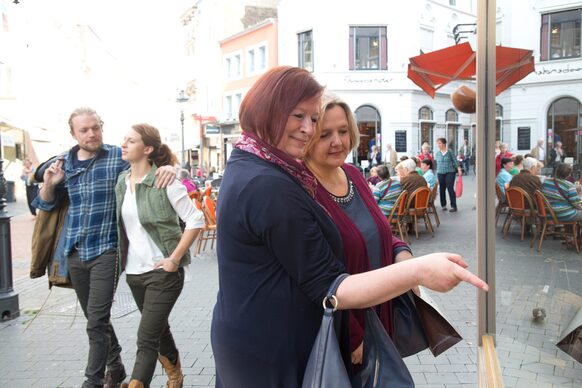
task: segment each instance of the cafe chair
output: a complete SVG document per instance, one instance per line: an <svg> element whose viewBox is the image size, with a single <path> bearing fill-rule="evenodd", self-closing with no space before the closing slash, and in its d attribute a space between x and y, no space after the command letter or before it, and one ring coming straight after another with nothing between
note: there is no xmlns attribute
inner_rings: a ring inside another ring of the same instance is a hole
<svg viewBox="0 0 582 388"><path fill-rule="evenodd" d="M424 221L426 229L431 233L432 237L434 237L434 231L430 220L428 211L431 192L428 187L422 187L417 189L408 197L405 209L408 220L413 223L416 239L418 239L418 218L421 217Z"/></svg>
<svg viewBox="0 0 582 388"><path fill-rule="evenodd" d="M518 187L508 187L506 191L508 214L503 226L503 238L505 239L510 228L513 219L518 219L521 224L521 239L523 242L528 218L535 220L536 214L532 199L524 190ZM532 239L529 246L533 246L535 240L536 234L532 232Z"/></svg>
<svg viewBox="0 0 582 388"><path fill-rule="evenodd" d="M211 249L215 248L214 247L214 243L216 239L216 229L217 225L216 220L215 201L209 196L204 196L202 202L202 210L204 215L205 221L205 226L202 228L196 241L195 255L198 255L201 251L206 249L207 243L209 240L211 243ZM204 242L204 247L202 247L202 242Z"/></svg>
<svg viewBox="0 0 582 388"><path fill-rule="evenodd" d="M578 241L578 223L575 221L559 221L556 216L554 211L547 199L540 190L535 190L535 200L537 207L537 217L541 225L537 229L541 230L540 241L538 247L538 252L541 252L543 242L546 236L546 233L550 233L563 239L571 238L577 253L580 253ZM567 232L568 228L571 233Z"/></svg>
<svg viewBox="0 0 582 388"><path fill-rule="evenodd" d="M408 235L406 221L406 212L405 210L406 200L408 192L405 190L403 190L395 202L387 218L392 228L393 233L396 234L397 230L402 241L408 241Z"/></svg>

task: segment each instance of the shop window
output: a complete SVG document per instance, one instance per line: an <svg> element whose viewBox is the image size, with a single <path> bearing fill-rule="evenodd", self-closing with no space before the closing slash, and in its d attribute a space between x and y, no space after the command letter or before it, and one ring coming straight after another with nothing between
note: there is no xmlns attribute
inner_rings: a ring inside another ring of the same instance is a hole
<svg viewBox="0 0 582 388"><path fill-rule="evenodd" d="M555 144L558 140L562 143L563 149L567 157L573 157L576 162L580 163L582 151L582 145L580 141L580 133L579 129L582 125L582 104L577 99L569 97L564 97L553 102L550 106L547 117L547 147L549 151Z"/></svg>
<svg viewBox="0 0 582 388"><path fill-rule="evenodd" d="M350 27L349 40L349 70L387 70L387 46L386 27L361 27L356 26Z"/></svg>
<svg viewBox="0 0 582 388"><path fill-rule="evenodd" d="M581 57L581 37L582 8L572 10L550 13L542 15L540 45L541 61L569 58L577 58Z"/></svg>

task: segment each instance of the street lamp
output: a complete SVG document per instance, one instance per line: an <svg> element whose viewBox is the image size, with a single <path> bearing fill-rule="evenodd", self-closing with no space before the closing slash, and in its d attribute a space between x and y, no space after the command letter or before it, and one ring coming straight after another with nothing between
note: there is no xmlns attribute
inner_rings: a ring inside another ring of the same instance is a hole
<svg viewBox="0 0 582 388"><path fill-rule="evenodd" d="M184 168L185 164L185 153L184 130L184 114L183 103L187 102L189 99L185 96L184 91L185 90L180 90L176 101L181 105L181 112L180 116L181 128L181 156L182 162L181 167Z"/></svg>
<svg viewBox="0 0 582 388"><path fill-rule="evenodd" d="M2 320L15 318L19 316L19 309L18 294L13 291L12 265L11 236L10 227L10 216L5 212L6 202L5 196L6 194L6 182L4 178L3 167L2 141L0 133L0 315Z"/></svg>

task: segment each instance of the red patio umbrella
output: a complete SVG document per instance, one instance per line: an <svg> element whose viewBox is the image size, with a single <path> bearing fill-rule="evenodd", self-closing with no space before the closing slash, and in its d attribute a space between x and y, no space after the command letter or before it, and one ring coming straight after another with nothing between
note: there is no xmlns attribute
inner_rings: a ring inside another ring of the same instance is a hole
<svg viewBox="0 0 582 388"><path fill-rule="evenodd" d="M410 58L408 68L408 77L433 98L437 90L452 80L474 80L476 73L476 54L468 42L464 43ZM496 46L496 95L522 79L534 70L533 50Z"/></svg>

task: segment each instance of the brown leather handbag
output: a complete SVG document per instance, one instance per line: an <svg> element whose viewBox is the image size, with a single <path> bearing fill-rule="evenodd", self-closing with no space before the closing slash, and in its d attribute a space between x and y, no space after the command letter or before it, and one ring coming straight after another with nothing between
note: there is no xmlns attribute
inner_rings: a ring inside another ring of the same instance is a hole
<svg viewBox="0 0 582 388"><path fill-rule="evenodd" d="M392 311L394 332L393 341L401 356L406 357L417 353L428 348L435 357L441 354L463 339L456 330L442 314L436 304L423 288L419 287L421 291L421 297L410 291L392 300Z"/></svg>

